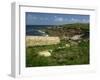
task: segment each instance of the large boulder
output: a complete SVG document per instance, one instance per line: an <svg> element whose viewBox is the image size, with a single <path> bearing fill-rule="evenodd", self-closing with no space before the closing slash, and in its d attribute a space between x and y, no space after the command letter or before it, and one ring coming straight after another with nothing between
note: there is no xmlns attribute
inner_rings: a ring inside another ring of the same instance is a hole
<svg viewBox="0 0 100 80"><path fill-rule="evenodd" d="M51 53L50 52L46 50L47 51L42 51L37 54L41 56L47 57L51 56Z"/></svg>
<svg viewBox="0 0 100 80"><path fill-rule="evenodd" d="M80 40L82 35L75 35L70 38L72 40Z"/></svg>

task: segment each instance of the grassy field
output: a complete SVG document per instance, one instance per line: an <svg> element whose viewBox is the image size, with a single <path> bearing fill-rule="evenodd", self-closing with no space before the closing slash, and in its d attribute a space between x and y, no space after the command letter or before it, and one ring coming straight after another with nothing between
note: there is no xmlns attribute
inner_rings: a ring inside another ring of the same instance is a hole
<svg viewBox="0 0 100 80"><path fill-rule="evenodd" d="M86 33L89 32L89 24L70 24L68 25L64 25L64 27L60 26L63 28L56 28L50 29L52 28L44 30L46 32L51 36L56 36L60 37L60 43L56 44L48 45L40 45L30 46L26 47L26 67L48 66L54 66L69 65L76 65L89 64L90 61L89 60L89 34ZM71 37L72 36L79 34L77 35L82 34L83 34L82 38L78 40L74 40L76 41L69 39L64 39L63 36L67 37L67 36ZM41 53L42 51L50 53L50 56L47 56L39 55L40 51Z"/></svg>
<svg viewBox="0 0 100 80"><path fill-rule="evenodd" d="M40 66L50 66L65 65L70 65L85 64L89 64L89 42L88 40L86 41L81 41L81 42L77 44L73 44L69 42L68 42L65 44L69 44L71 46L69 47L68 47L64 45L65 43L65 42L62 41L62 42L56 45L47 45L41 46L27 47L26 52L27 53L26 56L27 57L26 60L26 65L27 67ZM47 57L38 55L38 52L43 51L44 51L47 50L51 53L51 56ZM49 51L52 50L52 52ZM63 48L58 48L61 47ZM64 46L66 47L63 47Z"/></svg>

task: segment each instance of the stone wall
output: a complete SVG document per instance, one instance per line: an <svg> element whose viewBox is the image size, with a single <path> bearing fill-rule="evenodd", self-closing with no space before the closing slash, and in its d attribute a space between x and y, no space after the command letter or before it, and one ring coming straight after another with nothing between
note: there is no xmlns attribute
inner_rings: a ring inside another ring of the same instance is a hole
<svg viewBox="0 0 100 80"><path fill-rule="evenodd" d="M60 38L58 37L50 37L36 36L26 36L26 45L27 47L30 46L43 45L47 45L58 44L60 42Z"/></svg>

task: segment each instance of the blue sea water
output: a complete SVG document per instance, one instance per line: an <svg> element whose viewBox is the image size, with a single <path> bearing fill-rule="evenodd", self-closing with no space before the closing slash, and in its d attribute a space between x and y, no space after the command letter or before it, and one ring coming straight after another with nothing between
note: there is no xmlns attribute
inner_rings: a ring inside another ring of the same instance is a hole
<svg viewBox="0 0 100 80"><path fill-rule="evenodd" d="M47 26L39 25L27 25L26 28L26 35L29 36L45 36L48 35L44 32L40 30L42 29L45 28L47 28Z"/></svg>

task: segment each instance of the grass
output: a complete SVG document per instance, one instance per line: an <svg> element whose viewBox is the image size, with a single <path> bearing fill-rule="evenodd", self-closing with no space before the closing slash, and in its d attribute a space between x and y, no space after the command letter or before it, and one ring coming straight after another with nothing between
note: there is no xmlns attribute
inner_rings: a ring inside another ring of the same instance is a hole
<svg viewBox="0 0 100 80"><path fill-rule="evenodd" d="M74 65L85 64L89 64L89 40L82 40L79 42L75 42L78 43L77 45L73 44L75 45L71 45L70 41L66 41L62 40L59 44L51 45L43 45L39 46L27 47L26 50L26 67L30 67L43 66L53 66L68 65ZM49 53L51 53L51 56L47 57L41 56L37 54L39 53L37 52L44 51L46 50L50 51L51 50L53 51ZM65 47L65 44L69 44L71 46L69 47ZM64 48L59 48L59 47L63 47Z"/></svg>
<svg viewBox="0 0 100 80"><path fill-rule="evenodd" d="M70 65L76 65L89 64L90 60L89 62L89 26L88 22L87 24L83 23L85 24L81 24L75 23L77 24L68 24L56 26L49 28L41 29L45 32L50 36L58 37L60 38L60 42L59 44L45 45L37 45L37 46L35 45L30 47L26 47L26 67L48 66L53 66ZM64 39L64 35L66 37L71 37L76 35L76 34L80 35L81 34L85 34L82 37L82 39L77 41L73 41L69 39ZM44 56L40 56L38 53L43 51L47 51L51 53L51 56L46 57ZM66 45L67 43L67 47Z"/></svg>

